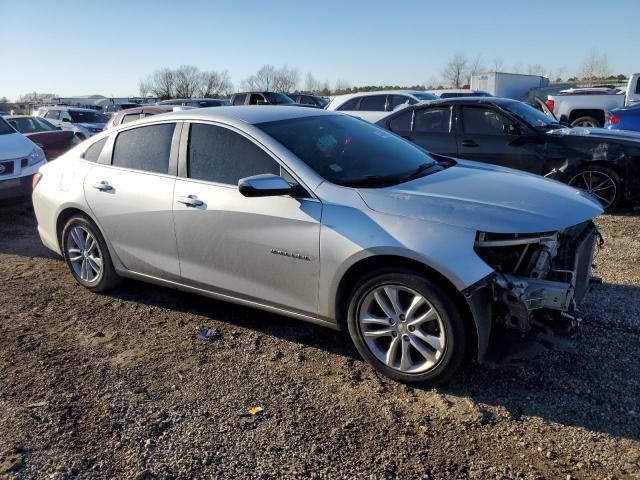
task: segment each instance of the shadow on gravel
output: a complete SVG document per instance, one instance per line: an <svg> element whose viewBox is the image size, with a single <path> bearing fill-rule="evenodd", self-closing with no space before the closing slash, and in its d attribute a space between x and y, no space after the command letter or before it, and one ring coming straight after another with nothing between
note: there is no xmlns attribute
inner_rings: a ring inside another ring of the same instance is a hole
<svg viewBox="0 0 640 480"><path fill-rule="evenodd" d="M516 421L525 417L539 417L544 421L577 427L622 438L640 440L640 352L640 320L636 324L624 322L625 314L640 313L640 287L621 285L604 285L588 304L582 327L575 338L542 334L523 337L516 333L499 331L493 336L489 360L453 384L439 389L441 393L472 399L477 404L503 408ZM298 344L318 348L346 358L357 359L358 355L345 334L285 317L195 295L128 280L124 286L108 294L121 299L184 312L242 327ZM500 419L481 407L484 423L498 423ZM620 300L608 302L599 297Z"/></svg>
<svg viewBox="0 0 640 480"><path fill-rule="evenodd" d="M43 258L60 259L42 244L38 235L35 217L32 207L31 201L17 204L0 204L0 254L4 254L17 255L32 258L39 257Z"/></svg>

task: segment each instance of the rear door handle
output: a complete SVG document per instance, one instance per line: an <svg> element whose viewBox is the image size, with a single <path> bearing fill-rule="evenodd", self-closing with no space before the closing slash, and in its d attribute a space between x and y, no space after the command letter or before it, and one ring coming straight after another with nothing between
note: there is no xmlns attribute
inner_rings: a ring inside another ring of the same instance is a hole
<svg viewBox="0 0 640 480"><path fill-rule="evenodd" d="M182 196L178 197L177 201L182 204L186 205L188 207L194 207L201 206L205 203L204 202L198 199L196 195L190 195L186 196Z"/></svg>
<svg viewBox="0 0 640 480"><path fill-rule="evenodd" d="M462 146L467 147L476 147L480 146L473 140L463 140L461 143Z"/></svg>
<svg viewBox="0 0 640 480"><path fill-rule="evenodd" d="M107 181L103 180L93 185L93 189L94 188L100 191L108 191L113 190L113 188Z"/></svg>

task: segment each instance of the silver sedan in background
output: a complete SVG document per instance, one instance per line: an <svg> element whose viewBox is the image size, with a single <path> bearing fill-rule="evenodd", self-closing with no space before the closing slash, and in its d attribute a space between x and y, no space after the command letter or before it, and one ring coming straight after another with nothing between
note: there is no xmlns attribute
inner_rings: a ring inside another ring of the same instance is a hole
<svg viewBox="0 0 640 480"><path fill-rule="evenodd" d="M492 328L498 323L527 332L537 316L571 315L587 289L596 230L591 220L602 211L597 201L584 193L560 183L517 171L432 155L390 132L345 114L305 108L248 106L202 109L157 115L98 134L41 169L34 180L33 202L42 243L64 257L76 282L95 292L114 287L122 277L134 278L279 313L336 329L347 328L358 352L379 371L399 381L433 384L448 381L466 360L484 358Z"/></svg>

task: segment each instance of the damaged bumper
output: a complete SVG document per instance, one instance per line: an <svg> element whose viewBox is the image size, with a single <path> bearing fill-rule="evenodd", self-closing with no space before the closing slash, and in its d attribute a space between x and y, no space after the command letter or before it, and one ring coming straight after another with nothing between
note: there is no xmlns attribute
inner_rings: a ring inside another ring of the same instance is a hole
<svg viewBox="0 0 640 480"><path fill-rule="evenodd" d="M548 317L561 316L575 319L576 312L591 284L592 264L595 249L603 240L593 222L587 222L557 232L520 236L479 234L476 243L476 252L496 271L478 284L464 292L475 320L478 333L478 357L481 362L486 350L491 327L495 322L527 333L538 317Z"/></svg>

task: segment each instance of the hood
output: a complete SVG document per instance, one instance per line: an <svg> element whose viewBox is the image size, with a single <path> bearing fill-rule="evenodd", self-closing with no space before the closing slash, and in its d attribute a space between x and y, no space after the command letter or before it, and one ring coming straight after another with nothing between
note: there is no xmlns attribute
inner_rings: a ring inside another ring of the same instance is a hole
<svg viewBox="0 0 640 480"><path fill-rule="evenodd" d="M0 161L4 160L21 158L29 155L35 146L34 143L20 133L14 133L10 134L6 134L0 135Z"/></svg>
<svg viewBox="0 0 640 480"><path fill-rule="evenodd" d="M640 141L640 133L636 132L621 130L612 130L604 128L592 128L575 127L571 128L562 128L550 130L546 133L555 136L564 136L589 138L596 140L617 141L627 141L636 142Z"/></svg>
<svg viewBox="0 0 640 480"><path fill-rule="evenodd" d="M369 208L378 212L442 223L493 233L529 233L555 231L592 219L603 212L599 203L589 195L559 182L519 171L472 162L459 160L457 165L436 173L403 184L381 189L359 189L359 193Z"/></svg>

